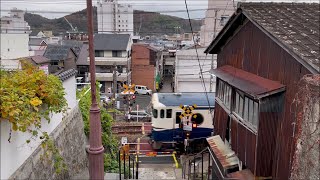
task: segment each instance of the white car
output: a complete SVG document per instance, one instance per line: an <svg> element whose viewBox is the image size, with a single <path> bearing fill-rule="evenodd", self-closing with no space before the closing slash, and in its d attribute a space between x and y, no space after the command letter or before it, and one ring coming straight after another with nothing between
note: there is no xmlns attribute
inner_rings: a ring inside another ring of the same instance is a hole
<svg viewBox="0 0 320 180"><path fill-rule="evenodd" d="M128 114L127 115L128 119L131 120L143 119L144 118L150 117L152 116L145 111L132 111Z"/></svg>
<svg viewBox="0 0 320 180"><path fill-rule="evenodd" d="M140 94L151 95L152 94L152 90L148 89L147 86L139 85L135 85L135 94Z"/></svg>

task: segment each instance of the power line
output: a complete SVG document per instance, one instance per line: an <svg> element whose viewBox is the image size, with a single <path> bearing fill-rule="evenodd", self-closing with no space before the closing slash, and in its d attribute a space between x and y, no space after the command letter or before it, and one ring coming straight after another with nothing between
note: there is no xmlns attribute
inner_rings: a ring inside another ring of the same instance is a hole
<svg viewBox="0 0 320 180"><path fill-rule="evenodd" d="M57 14L76 13L76 12L72 11L57 11L39 10L27 10L24 12L33 13L52 13ZM136 13L138 14L142 14L159 13L174 13L185 12L185 10L168 10L158 11L150 12L141 10L137 10L141 12ZM224 8L207 8L205 9L196 9L188 10L189 12L192 11L199 11L216 10L224 10ZM11 9L1 9L2 12L11 12ZM127 13L122 12L121 14L132 14L135 12L125 12ZM102 14L113 14L112 12L108 13L106 12ZM84 10L79 10L78 12L82 11ZM233 10L232 8L231 10Z"/></svg>
<svg viewBox="0 0 320 180"><path fill-rule="evenodd" d="M204 81L202 69L201 64L199 58L199 56L197 47L196 43L197 44L195 40L194 35L192 36L193 38L193 42L194 40L195 47L198 63L200 69L200 73L201 75L200 80L202 80L203 85L205 93L209 108L210 113L212 116L211 112L211 108L210 103L208 96L207 89L206 91L206 86ZM187 13L190 27L192 34L194 34L192 25L191 21L188 7L187 2L188 1L184 0Z"/></svg>

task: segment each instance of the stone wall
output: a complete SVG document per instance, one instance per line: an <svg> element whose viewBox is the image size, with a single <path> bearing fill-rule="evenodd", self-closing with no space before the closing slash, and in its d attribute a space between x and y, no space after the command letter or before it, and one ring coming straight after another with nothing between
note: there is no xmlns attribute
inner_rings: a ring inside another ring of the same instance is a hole
<svg viewBox="0 0 320 180"><path fill-rule="evenodd" d="M50 134L59 150L67 165L68 170L60 174L56 174L52 163L50 164L46 161L41 160L40 156L43 154L43 149L39 146L33 153L19 168L9 179L69 179L88 170L88 161L87 154L85 150L86 143L86 139L83 128L83 122L81 113L77 105L76 107L67 114L57 128Z"/></svg>

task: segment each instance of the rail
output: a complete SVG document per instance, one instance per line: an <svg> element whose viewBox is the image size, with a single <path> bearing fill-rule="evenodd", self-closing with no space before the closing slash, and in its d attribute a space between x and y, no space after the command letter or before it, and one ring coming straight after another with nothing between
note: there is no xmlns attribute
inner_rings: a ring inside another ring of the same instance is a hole
<svg viewBox="0 0 320 180"><path fill-rule="evenodd" d="M219 167L218 163L215 158L213 154L213 153L209 147L207 147L200 152L196 154L194 154L190 156L183 162L182 169L182 178L185 179L186 179L186 175L187 173L187 178L188 180L191 176L191 167L193 164L193 178L191 179L197 179L195 178L196 172L196 159L200 159L198 158L201 157L201 179L203 180L204 178L204 174L205 174L207 174L206 180L207 179L214 179L218 178L216 176L221 177L217 179L230 180L235 180L238 178L232 178L226 177ZM205 155L208 154L208 165L207 172L205 173L204 170L204 164L203 166L204 159L204 155ZM188 172L186 172L187 168L186 168L188 163Z"/></svg>

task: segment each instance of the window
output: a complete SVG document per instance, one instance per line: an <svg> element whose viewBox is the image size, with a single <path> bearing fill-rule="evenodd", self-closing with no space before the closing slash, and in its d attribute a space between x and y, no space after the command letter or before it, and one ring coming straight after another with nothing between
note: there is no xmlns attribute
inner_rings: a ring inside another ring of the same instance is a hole
<svg viewBox="0 0 320 180"><path fill-rule="evenodd" d="M121 57L122 56L122 52L120 51L112 51L112 57Z"/></svg>
<svg viewBox="0 0 320 180"><path fill-rule="evenodd" d="M153 111L153 117L156 118L158 117L158 110L157 109L153 109L152 113Z"/></svg>
<svg viewBox="0 0 320 180"><path fill-rule="evenodd" d="M244 93L241 92L237 90L235 94L235 101L234 112L246 122L250 124L255 128L257 128L258 122L259 105L258 102L256 102L248 97L245 96Z"/></svg>
<svg viewBox="0 0 320 180"><path fill-rule="evenodd" d="M160 118L164 118L165 112L164 114L164 109L161 109L160 112Z"/></svg>
<svg viewBox="0 0 320 180"><path fill-rule="evenodd" d="M222 15L220 21L220 26L226 26L224 25L228 22L229 18L229 15Z"/></svg>
<svg viewBox="0 0 320 180"><path fill-rule="evenodd" d="M202 124L204 120L203 116L201 114L197 113L196 113L194 117L193 115L191 119L192 123L194 123L198 125Z"/></svg>
<svg viewBox="0 0 320 180"><path fill-rule="evenodd" d="M172 109L167 109L166 112L166 118L172 118Z"/></svg>
<svg viewBox="0 0 320 180"><path fill-rule="evenodd" d="M176 124L180 124L181 122L180 115L183 113L179 112L176 112Z"/></svg>
<svg viewBox="0 0 320 180"><path fill-rule="evenodd" d="M97 51L99 50L95 51L95 57L104 57L104 51Z"/></svg>
<svg viewBox="0 0 320 180"><path fill-rule="evenodd" d="M231 103L231 96L232 90L231 86L230 86L221 80L219 80L218 83L218 97L224 104L228 109L230 109Z"/></svg>

